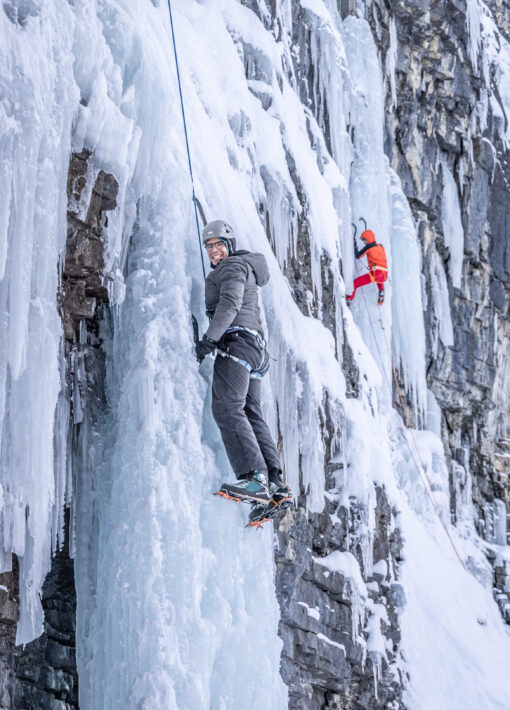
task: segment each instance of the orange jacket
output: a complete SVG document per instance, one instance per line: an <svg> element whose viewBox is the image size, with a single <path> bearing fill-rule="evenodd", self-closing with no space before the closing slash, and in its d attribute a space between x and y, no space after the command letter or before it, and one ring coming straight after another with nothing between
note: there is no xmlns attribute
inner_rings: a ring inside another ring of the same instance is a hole
<svg viewBox="0 0 510 710"><path fill-rule="evenodd" d="M359 251L356 249L356 257L360 258L366 254L368 263L369 270L372 271L379 268L387 271L387 261L384 247L376 242L374 233L370 230L365 230L360 237L368 242L364 248Z"/></svg>

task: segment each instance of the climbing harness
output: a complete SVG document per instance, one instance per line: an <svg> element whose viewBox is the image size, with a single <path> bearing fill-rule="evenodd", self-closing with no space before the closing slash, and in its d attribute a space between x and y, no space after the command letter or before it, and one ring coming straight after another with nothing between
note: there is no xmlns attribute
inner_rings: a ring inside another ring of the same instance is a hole
<svg viewBox="0 0 510 710"><path fill-rule="evenodd" d="M402 393L398 380L397 373L392 360L391 352L381 316L379 312L379 321L387 349L400 402L404 415L406 428L399 426L409 451L411 457L431 501L432 505L447 536L454 551L456 556L463 568L467 571L466 567L457 549L444 520L440 509L433 492L431 483L420 455L418 446L412 429ZM372 333L381 364L381 368L389 391L393 406L398 413L398 409L394 399L391 386L387 376L382 355L378 343L364 292L362 292L366 310ZM410 443L407 434L409 431L416 451L416 458Z"/></svg>
<svg viewBox="0 0 510 710"><path fill-rule="evenodd" d="M234 325L229 327L225 332L227 333L240 332L244 332L250 335L255 338L260 349L263 350L267 348L267 344L265 339L259 331L243 326Z"/></svg>
<svg viewBox="0 0 510 710"><path fill-rule="evenodd" d="M175 36L173 19L171 5L171 0L168 0L168 5L170 20L173 45L176 67L181 107L188 161L188 166L191 180L195 217L202 267L203 275L205 281L206 277L204 259L201 244L200 228L199 227L197 203L193 173L188 135L186 118L184 106L182 89L178 57Z"/></svg>
<svg viewBox="0 0 510 710"><path fill-rule="evenodd" d="M269 368L269 356L267 350L267 344L262 334L255 330L242 326L231 326L224 333L244 332L256 339L257 344L262 352L261 364L255 369L252 364L245 360L234 355L227 351L217 348L216 353L223 357L228 357L246 368L250 373L250 379L261 379Z"/></svg>

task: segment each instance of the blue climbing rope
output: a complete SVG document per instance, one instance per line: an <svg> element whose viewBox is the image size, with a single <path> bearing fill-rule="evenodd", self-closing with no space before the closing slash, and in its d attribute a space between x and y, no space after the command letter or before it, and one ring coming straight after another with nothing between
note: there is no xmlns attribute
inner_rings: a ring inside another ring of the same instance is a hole
<svg viewBox="0 0 510 710"><path fill-rule="evenodd" d="M176 46L174 27L171 5L171 1L168 0L168 7L169 11L172 37L178 82L181 107L186 145L188 160L188 164L191 181L196 225L204 279L205 280L206 276L199 224L197 203L190 151L186 119L183 98L178 57Z"/></svg>

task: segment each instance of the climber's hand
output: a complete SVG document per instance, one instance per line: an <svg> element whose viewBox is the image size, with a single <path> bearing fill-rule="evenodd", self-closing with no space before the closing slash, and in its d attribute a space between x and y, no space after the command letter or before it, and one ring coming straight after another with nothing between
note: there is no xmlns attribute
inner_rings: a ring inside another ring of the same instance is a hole
<svg viewBox="0 0 510 710"><path fill-rule="evenodd" d="M195 345L196 355L200 363L208 354L213 353L216 348L216 343L204 335L201 340L198 340Z"/></svg>

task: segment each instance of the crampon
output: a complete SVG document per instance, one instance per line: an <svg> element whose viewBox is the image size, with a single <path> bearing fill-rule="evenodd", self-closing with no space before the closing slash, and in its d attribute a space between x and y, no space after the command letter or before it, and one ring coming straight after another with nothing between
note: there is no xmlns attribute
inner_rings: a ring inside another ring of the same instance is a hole
<svg viewBox="0 0 510 710"><path fill-rule="evenodd" d="M268 505L255 505L250 513L249 520L246 526L258 529L262 528L266 522L269 522L293 505L292 498L289 496L285 496L278 500L279 496L275 496Z"/></svg>
<svg viewBox="0 0 510 710"><path fill-rule="evenodd" d="M228 500L230 500L237 503L243 502L247 502L249 501L244 501L241 498L229 495L229 494L224 491L221 490L214 493L214 494L222 497Z"/></svg>

